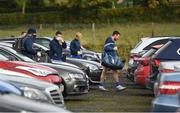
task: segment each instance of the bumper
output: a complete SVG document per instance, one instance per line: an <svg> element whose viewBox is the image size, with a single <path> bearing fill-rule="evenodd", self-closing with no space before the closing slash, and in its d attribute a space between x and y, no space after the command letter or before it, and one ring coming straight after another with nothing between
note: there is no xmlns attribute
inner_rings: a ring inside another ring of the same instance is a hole
<svg viewBox="0 0 180 113"><path fill-rule="evenodd" d="M136 70L134 75L134 79L135 83L139 84L144 86L145 84L146 79L149 75L150 73L149 72L149 68L145 67L147 68L141 68Z"/></svg>
<svg viewBox="0 0 180 113"><path fill-rule="evenodd" d="M66 82L66 86L64 87L66 87L65 91L67 95L78 95L85 94L89 92L89 81L87 80L78 81L74 79L73 80Z"/></svg>
<svg viewBox="0 0 180 113"><path fill-rule="evenodd" d="M102 71L102 69L98 69L100 70L91 71L89 70L87 74L89 78L90 83L94 84L98 83L97 84L100 82L100 78Z"/></svg>
<svg viewBox="0 0 180 113"><path fill-rule="evenodd" d="M134 80L136 84L143 85L144 87L146 78L144 75L139 75L135 77Z"/></svg>
<svg viewBox="0 0 180 113"><path fill-rule="evenodd" d="M176 95L172 95L174 96L169 95L165 96L167 95L162 95L158 97L154 100L153 99L152 106L152 112L176 112L180 106L179 107L178 96Z"/></svg>

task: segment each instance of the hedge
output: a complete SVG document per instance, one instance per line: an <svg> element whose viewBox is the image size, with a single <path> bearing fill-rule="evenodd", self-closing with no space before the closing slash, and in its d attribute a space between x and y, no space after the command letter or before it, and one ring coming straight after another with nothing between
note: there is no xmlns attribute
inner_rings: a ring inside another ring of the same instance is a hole
<svg viewBox="0 0 180 113"><path fill-rule="evenodd" d="M149 21L153 22L166 21L178 21L179 23L180 17L180 7L161 7L154 9L146 8L142 7L139 7L135 8L115 9L68 9L64 9L60 11L43 12L35 13L29 13L22 15L24 14L18 13L0 13L0 25L15 24L42 24L47 23L45 24L58 23L93 23L91 22L100 23L107 23L107 22L111 23L124 22Z"/></svg>

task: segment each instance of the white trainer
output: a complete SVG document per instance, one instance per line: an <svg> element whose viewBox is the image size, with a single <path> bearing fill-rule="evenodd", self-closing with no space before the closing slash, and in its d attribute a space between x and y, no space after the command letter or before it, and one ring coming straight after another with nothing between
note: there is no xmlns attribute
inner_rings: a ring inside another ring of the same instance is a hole
<svg viewBox="0 0 180 113"><path fill-rule="evenodd" d="M104 91L110 91L107 89L103 86L99 85L99 90Z"/></svg>
<svg viewBox="0 0 180 113"><path fill-rule="evenodd" d="M115 87L117 88L116 89L119 91L125 90L127 88L120 85L119 85Z"/></svg>

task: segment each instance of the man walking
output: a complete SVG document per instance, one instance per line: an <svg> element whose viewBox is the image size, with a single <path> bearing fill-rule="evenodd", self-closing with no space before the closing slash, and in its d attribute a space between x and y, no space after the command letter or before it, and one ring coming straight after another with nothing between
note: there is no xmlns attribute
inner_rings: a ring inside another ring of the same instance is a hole
<svg viewBox="0 0 180 113"><path fill-rule="evenodd" d="M112 56L113 57L117 56L116 55L116 52L118 49L116 45L115 46L115 41L117 41L120 37L120 33L118 31L114 31L112 34L112 36L108 37L105 42L104 47L104 53L105 53ZM100 80L99 89L104 91L108 91L104 86L104 82L106 78L108 69L106 66L103 66L103 69ZM112 75L114 79L115 83L115 86L117 90L122 90L126 88L122 86L121 87L119 80L119 74L118 70L111 70L113 71L113 75Z"/></svg>

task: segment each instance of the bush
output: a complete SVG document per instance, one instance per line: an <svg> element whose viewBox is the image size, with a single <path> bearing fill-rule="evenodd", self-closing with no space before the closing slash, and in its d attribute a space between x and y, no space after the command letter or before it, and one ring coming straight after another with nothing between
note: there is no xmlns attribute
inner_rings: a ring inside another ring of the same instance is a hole
<svg viewBox="0 0 180 113"><path fill-rule="evenodd" d="M153 9L141 7L120 9L119 8L115 9L99 9L87 8L76 10L72 8L70 9L65 9L54 11L47 12L31 13L24 14L24 15L20 13L8 13L0 14L0 25L5 24L3 25L10 24L39 24L50 23L48 24L55 23L91 23L95 22L100 23L115 23L122 22L120 23L131 22L135 22L139 21L148 22L175 21L179 21L180 15L180 10L179 6L177 7L172 7L168 6L170 7L160 7Z"/></svg>

